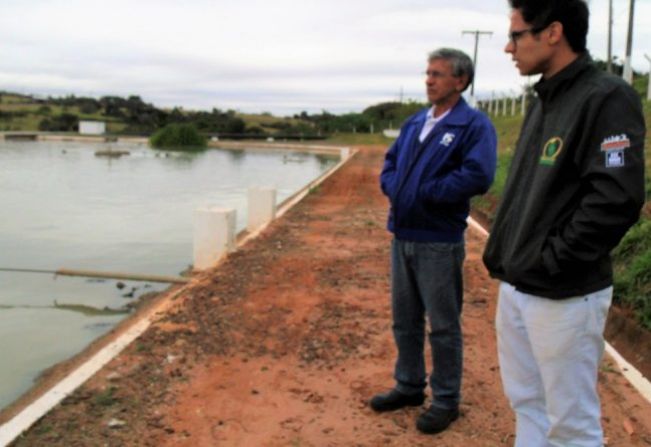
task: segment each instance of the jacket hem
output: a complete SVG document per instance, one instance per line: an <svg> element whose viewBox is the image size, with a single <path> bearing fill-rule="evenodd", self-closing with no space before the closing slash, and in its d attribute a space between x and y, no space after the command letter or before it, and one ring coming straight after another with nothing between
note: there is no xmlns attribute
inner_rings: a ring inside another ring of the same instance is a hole
<svg viewBox="0 0 651 447"><path fill-rule="evenodd" d="M451 232L451 231L440 232L427 230L390 229L393 233L396 239L405 241L418 242L431 242L454 243L458 243L464 241L464 230Z"/></svg>

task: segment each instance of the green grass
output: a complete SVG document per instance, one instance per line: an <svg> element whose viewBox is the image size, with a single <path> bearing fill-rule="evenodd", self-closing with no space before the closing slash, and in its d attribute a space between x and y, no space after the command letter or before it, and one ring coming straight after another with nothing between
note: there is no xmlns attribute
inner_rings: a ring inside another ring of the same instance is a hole
<svg viewBox="0 0 651 447"><path fill-rule="evenodd" d="M111 386L95 395L93 403L98 406L108 407L116 403L118 399L114 396L118 388Z"/></svg>
<svg viewBox="0 0 651 447"><path fill-rule="evenodd" d="M124 130L126 126L119 118L105 116L100 113L89 114L81 112L78 106L65 107L51 104L46 105L49 110L46 112L44 108L44 104L35 103L31 99L22 97L15 95L8 95L4 94L0 96L0 112L15 113L19 113L9 118L0 118L0 131L38 131L40 122L45 118L49 118L66 113L77 115L82 120L90 120L103 121L107 123L107 133L118 133Z"/></svg>
<svg viewBox="0 0 651 447"><path fill-rule="evenodd" d="M336 133L327 138L326 142L334 144L359 145L379 145L388 147L393 143L394 139L385 137L382 133Z"/></svg>

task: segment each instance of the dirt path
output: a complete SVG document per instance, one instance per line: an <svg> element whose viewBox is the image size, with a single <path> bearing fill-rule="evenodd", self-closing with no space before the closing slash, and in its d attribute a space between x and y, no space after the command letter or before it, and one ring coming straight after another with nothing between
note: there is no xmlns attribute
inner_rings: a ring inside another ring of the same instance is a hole
<svg viewBox="0 0 651 447"><path fill-rule="evenodd" d="M392 367L395 353L390 328L388 266L390 237L384 228L386 201L379 193L377 180L383 149L366 147L347 165L254 240L206 275L142 336L106 368L32 428L16 445L23 446L257 446L431 446L435 437L437 446L504 446L513 444L513 416L501 391L493 325L496 284L489 279L481 263L483 238L474 230L468 230L464 314L465 361L461 418L447 431L434 437L419 434L413 425L420 409L401 410L392 414L375 415L365 404L370 396L392 385ZM609 446L651 446L651 407L629 387L611 362L605 360L600 373L605 428Z"/></svg>

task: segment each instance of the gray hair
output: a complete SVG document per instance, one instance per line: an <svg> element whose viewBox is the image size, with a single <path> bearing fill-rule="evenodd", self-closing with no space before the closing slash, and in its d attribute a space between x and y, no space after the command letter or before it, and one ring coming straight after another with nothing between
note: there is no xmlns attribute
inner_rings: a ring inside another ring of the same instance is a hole
<svg viewBox="0 0 651 447"><path fill-rule="evenodd" d="M474 77L474 70L473 63L469 56L463 52L459 50L451 48L440 48L429 53L428 62L431 62L435 60L440 59L450 62L452 69L452 74L456 77L467 76L468 80L463 90L465 91L472 82Z"/></svg>

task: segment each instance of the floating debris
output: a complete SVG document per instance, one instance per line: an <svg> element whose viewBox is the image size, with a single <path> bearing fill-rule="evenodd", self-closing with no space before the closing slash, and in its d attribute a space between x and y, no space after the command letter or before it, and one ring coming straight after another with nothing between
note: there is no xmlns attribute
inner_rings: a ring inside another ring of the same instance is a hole
<svg viewBox="0 0 651 447"><path fill-rule="evenodd" d="M130 155L130 152L125 150L114 150L111 148L109 148L105 150L99 150L95 152L95 156L101 157L118 158L126 155Z"/></svg>

